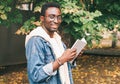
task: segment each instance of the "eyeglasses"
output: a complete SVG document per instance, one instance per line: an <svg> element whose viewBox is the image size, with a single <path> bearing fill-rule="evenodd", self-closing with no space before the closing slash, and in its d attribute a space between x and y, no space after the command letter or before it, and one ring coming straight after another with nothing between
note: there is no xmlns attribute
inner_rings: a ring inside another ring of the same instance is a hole
<svg viewBox="0 0 120 84"><path fill-rule="evenodd" d="M57 18L58 21L62 21L62 16L60 15L57 16L52 14L44 17L48 17L51 21L53 21Z"/></svg>

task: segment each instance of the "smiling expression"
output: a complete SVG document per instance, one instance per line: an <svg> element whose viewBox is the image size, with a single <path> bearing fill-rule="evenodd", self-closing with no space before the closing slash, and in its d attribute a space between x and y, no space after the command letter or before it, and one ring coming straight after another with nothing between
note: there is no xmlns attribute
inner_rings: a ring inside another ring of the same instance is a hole
<svg viewBox="0 0 120 84"><path fill-rule="evenodd" d="M54 7L50 7L45 11L45 15L44 16L40 16L42 17L40 18L42 22L42 25L46 28L47 32L52 33L57 31L62 21L61 14L61 12L59 8Z"/></svg>

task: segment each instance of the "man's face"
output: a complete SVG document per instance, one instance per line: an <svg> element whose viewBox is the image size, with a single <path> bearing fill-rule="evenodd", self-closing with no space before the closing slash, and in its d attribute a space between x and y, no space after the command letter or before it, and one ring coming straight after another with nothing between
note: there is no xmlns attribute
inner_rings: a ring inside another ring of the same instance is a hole
<svg viewBox="0 0 120 84"><path fill-rule="evenodd" d="M62 20L61 13L60 9L59 9L55 7L50 7L46 10L45 15L44 17L43 15L43 19L42 22L45 28L46 28L48 32L53 32L57 31L59 26L60 26Z"/></svg>

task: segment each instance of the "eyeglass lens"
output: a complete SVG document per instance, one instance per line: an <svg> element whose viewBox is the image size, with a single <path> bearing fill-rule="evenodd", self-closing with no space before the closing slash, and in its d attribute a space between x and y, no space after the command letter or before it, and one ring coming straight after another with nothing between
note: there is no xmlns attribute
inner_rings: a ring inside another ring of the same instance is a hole
<svg viewBox="0 0 120 84"><path fill-rule="evenodd" d="M52 14L48 16L50 18L48 19L55 20L57 17L57 20L61 21L62 19L61 15L56 16Z"/></svg>

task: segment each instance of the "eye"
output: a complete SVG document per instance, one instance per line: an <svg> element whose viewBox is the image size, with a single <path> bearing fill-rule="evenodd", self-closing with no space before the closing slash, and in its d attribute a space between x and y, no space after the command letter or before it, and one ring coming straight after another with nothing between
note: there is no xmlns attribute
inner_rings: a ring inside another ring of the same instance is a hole
<svg viewBox="0 0 120 84"><path fill-rule="evenodd" d="M46 16L47 17L52 21L56 19L59 21L63 20L62 19L62 16L60 15L57 16L53 14Z"/></svg>
<svg viewBox="0 0 120 84"><path fill-rule="evenodd" d="M61 14L60 16L57 17L58 20L61 20L62 18Z"/></svg>
<svg viewBox="0 0 120 84"><path fill-rule="evenodd" d="M55 15L49 15L50 20L51 19L54 19L55 17Z"/></svg>

